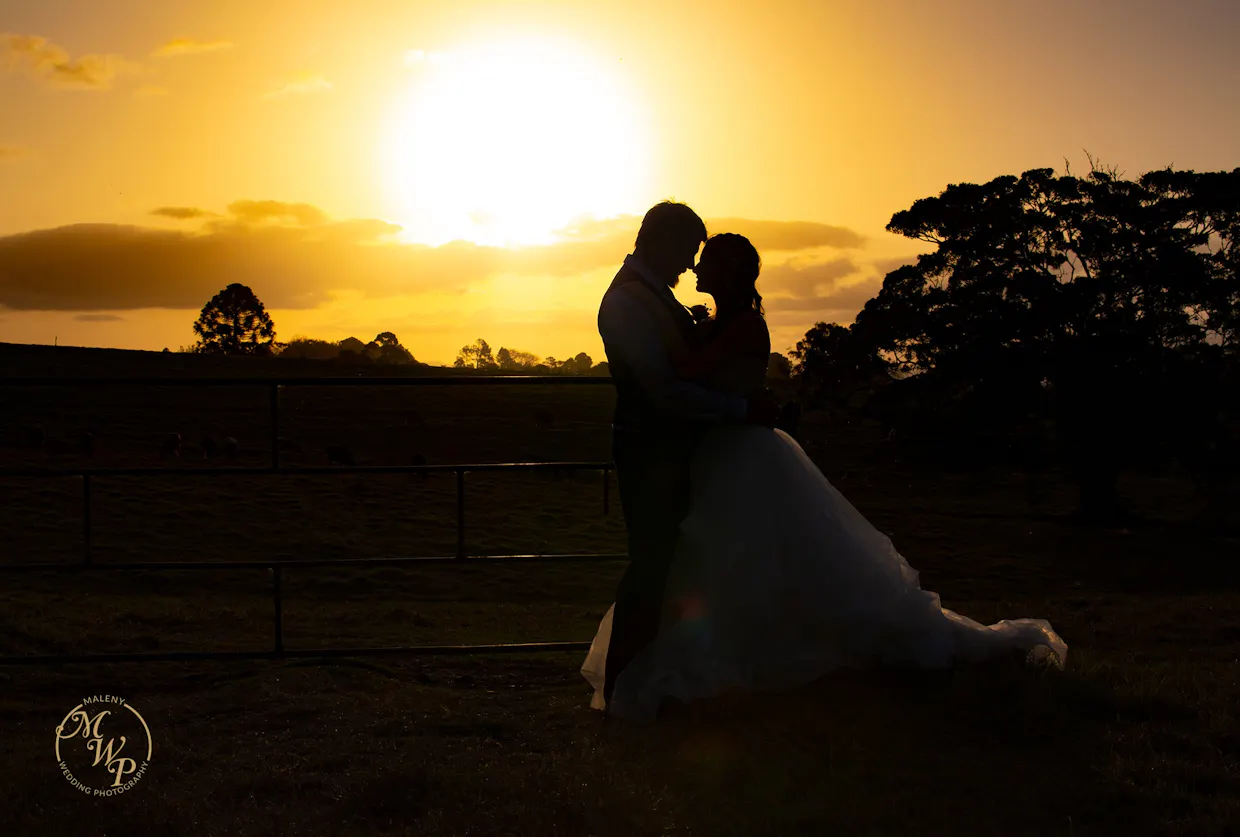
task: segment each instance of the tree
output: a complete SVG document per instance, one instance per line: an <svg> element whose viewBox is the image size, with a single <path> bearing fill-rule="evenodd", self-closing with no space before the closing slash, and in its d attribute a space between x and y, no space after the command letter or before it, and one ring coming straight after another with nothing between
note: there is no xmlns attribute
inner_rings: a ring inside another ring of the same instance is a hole
<svg viewBox="0 0 1240 837"><path fill-rule="evenodd" d="M454 364L456 368L470 368L482 370L490 370L498 368L489 345L484 339L478 338L475 343L462 347Z"/></svg>
<svg viewBox="0 0 1240 837"><path fill-rule="evenodd" d="M978 184L957 184L894 215L887 230L934 245L936 250L886 275L881 291L860 312L847 340L836 333L848 357L877 355L891 370L926 377L919 389L937 399L939 424L950 416L974 448L985 433L1040 415L1053 423L1062 451L1074 467L1081 489L1081 511L1091 518L1112 519L1118 511L1117 481L1120 470L1149 448L1169 419L1167 408L1183 363L1197 364L1234 329L1235 253L1227 248L1240 204L1240 178L1234 173L1155 172L1133 181L1091 161L1091 172L1080 178L1043 168ZM1199 406L1182 403L1173 408L1180 415ZM854 336L861 346L857 352L847 346Z"/></svg>
<svg viewBox="0 0 1240 837"><path fill-rule="evenodd" d="M789 366L788 360L780 355L772 354L771 359L779 358L790 376L795 379L804 396L811 400L829 399L835 401L845 401L859 387L871 384L877 377L887 377L886 367L874 346L863 343L850 328L834 323L819 322L808 331L791 353L794 362Z"/></svg>
<svg viewBox="0 0 1240 837"><path fill-rule="evenodd" d="M393 332L384 332L377 335L372 344L377 347L376 361L387 364L412 364L417 362L410 353L400 342Z"/></svg>
<svg viewBox="0 0 1240 837"><path fill-rule="evenodd" d="M539 363L539 357L529 352L501 347L495 355L495 362L501 370L530 370Z"/></svg>
<svg viewBox="0 0 1240 837"><path fill-rule="evenodd" d="M560 370L566 374L577 375L581 375L588 374L593 365L593 361L588 354L583 352L570 359L563 361L560 365Z"/></svg>
<svg viewBox="0 0 1240 837"><path fill-rule="evenodd" d="M199 338L198 352L210 354L247 355L271 355L274 348L275 326L261 302L250 288L240 283L233 283L215 295L203 308L192 329Z"/></svg>
<svg viewBox="0 0 1240 837"><path fill-rule="evenodd" d="M310 359L333 359L339 356L341 352L340 345L326 340L303 337L295 337L282 347L279 353L279 357Z"/></svg>

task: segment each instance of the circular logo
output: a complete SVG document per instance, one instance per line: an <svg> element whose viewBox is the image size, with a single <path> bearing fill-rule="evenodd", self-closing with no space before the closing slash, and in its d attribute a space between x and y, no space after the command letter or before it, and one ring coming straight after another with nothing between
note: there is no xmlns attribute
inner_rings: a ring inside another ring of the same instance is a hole
<svg viewBox="0 0 1240 837"><path fill-rule="evenodd" d="M55 751L58 764L64 776L75 788L91 796L114 796L132 788L143 776L150 762L152 751L152 739L146 722L134 707L121 698L104 695L86 698L67 714L56 730Z"/></svg>

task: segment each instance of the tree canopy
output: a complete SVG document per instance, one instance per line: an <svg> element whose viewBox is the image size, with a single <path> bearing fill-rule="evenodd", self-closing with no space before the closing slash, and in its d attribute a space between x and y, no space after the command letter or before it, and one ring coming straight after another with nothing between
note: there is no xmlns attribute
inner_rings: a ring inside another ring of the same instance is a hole
<svg viewBox="0 0 1240 837"><path fill-rule="evenodd" d="M916 390L936 406L916 417L928 433L958 436L974 449L995 433L1041 416L1053 427L1061 449L1082 480L1083 504L1101 509L1114 503L1116 473L1140 451L1145 455L1165 438L1182 447L1225 433L1226 420L1234 421L1240 313L1240 171L1199 173L1159 170L1132 180L1091 161L1091 172L1081 177L1042 168L980 184L956 184L893 215L887 230L934 245L934 250L887 274L880 290L849 327L818 323L792 352L804 391L818 397L849 393L877 372L918 379Z"/></svg>
<svg viewBox="0 0 1240 837"><path fill-rule="evenodd" d="M206 354L251 355L270 355L275 350L275 325L262 303L250 288L240 283L232 283L215 295L205 304L192 328L199 339L193 350Z"/></svg>

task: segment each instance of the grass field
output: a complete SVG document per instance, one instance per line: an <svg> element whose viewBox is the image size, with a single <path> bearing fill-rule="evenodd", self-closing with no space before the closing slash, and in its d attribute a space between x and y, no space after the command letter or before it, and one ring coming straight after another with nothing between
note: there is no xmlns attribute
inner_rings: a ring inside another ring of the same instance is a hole
<svg viewBox="0 0 1240 837"><path fill-rule="evenodd" d="M887 671L839 673L789 695L729 695L648 727L609 722L590 710L578 654L0 667L0 744L7 800L0 813L0 835L669 834L1228 834L1240 830L1240 607L1237 539L1201 533L1191 522L1191 490L1173 478L1126 478L1123 493L1140 518L1126 531L1075 526L1072 487L1051 471L1033 484L1017 473L951 473L905 467L884 452L874 428L828 423L810 414L799 435L824 472L892 539L947 606L984 621L1023 616L1048 617L1072 649L1063 673L1006 664L926 673ZM97 478L93 498L95 561L196 560L452 554L456 542L454 477L290 476ZM589 564L295 570L285 577L285 642L291 647L590 639L623 565ZM327 445L346 445L361 464L401 464L418 452L432 464L518 460L608 460L610 388L493 388L289 389L283 396L283 435L303 449L285 461L325 464ZM0 575L0 654L271 647L270 579L260 570L178 573ZM163 434L235 436L242 464L262 464L268 453L265 391L224 389L2 391L0 465L80 463L83 430L99 440L94 464L169 465L158 454ZM546 474L473 474L466 494L469 549L474 554L623 551L623 526L613 482L611 515L602 514L601 476L556 480ZM143 781L119 798L86 798L61 776L52 751L56 724L84 695L120 694L140 709L151 728L155 754ZM80 481L0 479L0 561L75 561L81 554ZM221 374L182 356L0 352L8 374ZM22 444L37 427L43 445Z"/></svg>

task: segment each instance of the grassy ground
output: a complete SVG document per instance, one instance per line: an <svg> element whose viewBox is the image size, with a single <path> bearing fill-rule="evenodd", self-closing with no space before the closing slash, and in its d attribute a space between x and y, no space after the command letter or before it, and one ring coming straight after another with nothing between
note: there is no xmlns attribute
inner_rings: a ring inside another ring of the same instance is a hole
<svg viewBox="0 0 1240 837"><path fill-rule="evenodd" d="M835 674L790 695L729 695L648 727L607 722L590 710L578 654L0 668L0 757L7 800L0 810L0 834L134 834L704 834L1227 834L1239 828L1240 610L1237 540L1203 534L1190 523L1190 492L1174 479L1127 479L1124 494L1144 520L1129 530L1086 530L1071 521L1072 488L1051 473L1034 485L1015 473L961 474L905 469L882 453L866 428L817 424L810 418L803 441L827 474L897 545L946 605L983 621L1029 615L1049 618L1071 647L1068 671L1040 671L1009 664L927 673L890 671ZM96 561L451 554L455 547L453 478L291 476L98 479L94 500ZM589 639L609 600L622 565L598 564L296 570L286 576L285 631L289 647ZM609 390L437 390L289 390L285 434L303 447L302 460L324 464L327 444L347 444L360 461L379 464L422 452L430 462L608 458ZM271 642L269 580L260 570L213 575L159 572L116 576L0 575L0 654L268 647ZM162 433L234 435L252 465L265 457L265 395L240 389L217 394L30 390L1 409L2 464L78 461L77 438L88 428L101 440L98 461L162 466L157 447ZM468 540L471 553L622 551L619 503L603 516L600 476L581 483L529 473L469 476ZM61 777L52 751L55 725L83 696L122 695L142 711L155 740L152 765L137 787L115 799L86 798ZM0 561L72 561L80 557L80 483L0 481ZM23 431L42 429L42 450L19 445ZM553 415L551 428L535 426L535 411Z"/></svg>

